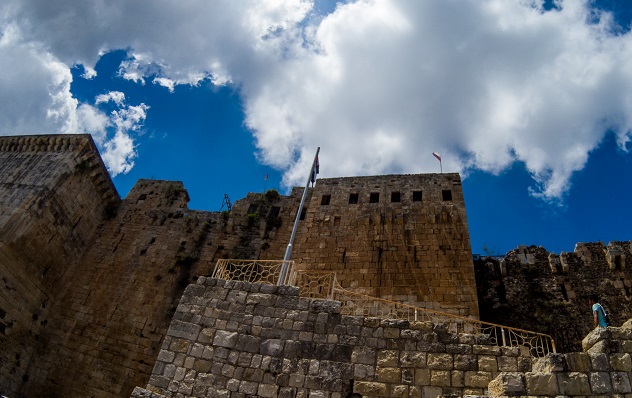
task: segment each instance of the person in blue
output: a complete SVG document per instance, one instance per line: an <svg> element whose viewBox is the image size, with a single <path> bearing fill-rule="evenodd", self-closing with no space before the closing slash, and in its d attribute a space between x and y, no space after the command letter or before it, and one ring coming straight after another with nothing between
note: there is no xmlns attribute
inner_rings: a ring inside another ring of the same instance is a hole
<svg viewBox="0 0 632 398"><path fill-rule="evenodd" d="M591 305L593 316L594 326L595 328L600 327L607 327L607 324L605 316L605 311L603 307L599 302L599 297L595 294L591 294L589 297L589 302Z"/></svg>

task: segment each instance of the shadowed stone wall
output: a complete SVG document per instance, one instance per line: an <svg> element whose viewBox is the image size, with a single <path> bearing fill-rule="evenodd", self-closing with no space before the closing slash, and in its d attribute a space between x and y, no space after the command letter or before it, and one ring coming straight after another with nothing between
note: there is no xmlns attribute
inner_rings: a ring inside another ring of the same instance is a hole
<svg viewBox="0 0 632 398"><path fill-rule="evenodd" d="M563 352L580 351L582 338L594 328L590 305L586 302L590 294L597 294L610 316L614 325L619 325L632 317L632 261L631 242L611 242L607 244L597 243L578 243L573 252L556 254L535 246L521 246L509 252L502 261L486 258L480 259L475 262L479 300L482 320L551 334L558 344L558 349Z"/></svg>
<svg viewBox="0 0 632 398"><path fill-rule="evenodd" d="M77 288L70 281L85 252L92 243L99 225L119 199L90 136L60 135L44 136L0 137L0 392L14 393L33 376L27 369L38 354L37 345L42 332L47 326L48 312L67 288Z"/></svg>

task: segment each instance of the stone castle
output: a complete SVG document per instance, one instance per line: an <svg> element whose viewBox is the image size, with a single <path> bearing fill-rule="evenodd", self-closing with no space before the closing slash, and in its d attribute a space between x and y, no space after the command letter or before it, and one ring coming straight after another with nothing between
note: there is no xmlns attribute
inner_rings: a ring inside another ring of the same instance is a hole
<svg viewBox="0 0 632 398"><path fill-rule="evenodd" d="M548 391L569 395L590 395L596 391L628 393L631 368L627 328L611 335L597 335L587 344L594 352L570 354L535 366L522 350L498 347L474 335L452 334L436 325L343 316L336 302L299 297L297 288L220 281L209 277L218 259L282 259L303 192L297 187L287 197L272 191L250 194L224 213L188 210L188 195L181 182L140 179L123 201L119 197L90 136L78 135L0 137L0 393L12 397L117 397L140 396L305 397L342 398L353 392L368 396L427 396L481 394L488 390L521 392ZM456 315L554 334L573 351L591 326L582 301L589 293L600 292L617 325L631 317L630 242L579 244L573 253L554 254L537 247L520 247L501 259L472 257L461 181L458 174L428 174L320 179L308 192L292 253L298 269L335 272L341 287L368 295ZM547 370L546 377L525 376ZM568 325L574 333L563 334Z"/></svg>

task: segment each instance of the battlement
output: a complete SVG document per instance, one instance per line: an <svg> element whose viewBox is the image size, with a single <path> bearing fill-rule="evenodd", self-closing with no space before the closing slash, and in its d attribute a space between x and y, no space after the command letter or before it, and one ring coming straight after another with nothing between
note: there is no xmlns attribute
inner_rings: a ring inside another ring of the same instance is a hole
<svg viewBox="0 0 632 398"><path fill-rule="evenodd" d="M602 242L577 243L573 252L562 252L558 255L542 247L522 245L507 253L505 257L499 260L488 258L478 260L475 264L482 319L546 333L553 336L563 351L580 350L581 338L593 328L591 313L588 303L588 297L596 293L617 325L632 317L632 263L631 242L612 241L606 245Z"/></svg>

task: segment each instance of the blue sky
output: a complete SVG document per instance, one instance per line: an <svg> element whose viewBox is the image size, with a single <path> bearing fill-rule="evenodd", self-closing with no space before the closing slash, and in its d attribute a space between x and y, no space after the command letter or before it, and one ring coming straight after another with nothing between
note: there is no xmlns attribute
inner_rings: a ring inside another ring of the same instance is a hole
<svg viewBox="0 0 632 398"><path fill-rule="evenodd" d="M190 193L192 209L218 211L225 193L234 201L248 193L274 187L285 193L291 185L302 185L316 147L321 146L321 177L440 171L433 150L442 154L444 172L462 172L473 253L504 253L520 244L541 245L551 251L571 251L578 241L630 240L632 156L628 153L632 124L632 0L569 1L549 2L450 0L415 2L392 0L362 0L350 2L289 0L281 4L263 1L193 0L186 4L170 0L129 2L113 0L107 4L64 0L51 11L36 0L10 0L0 7L0 134L92 133L122 197L139 178L182 180Z"/></svg>

